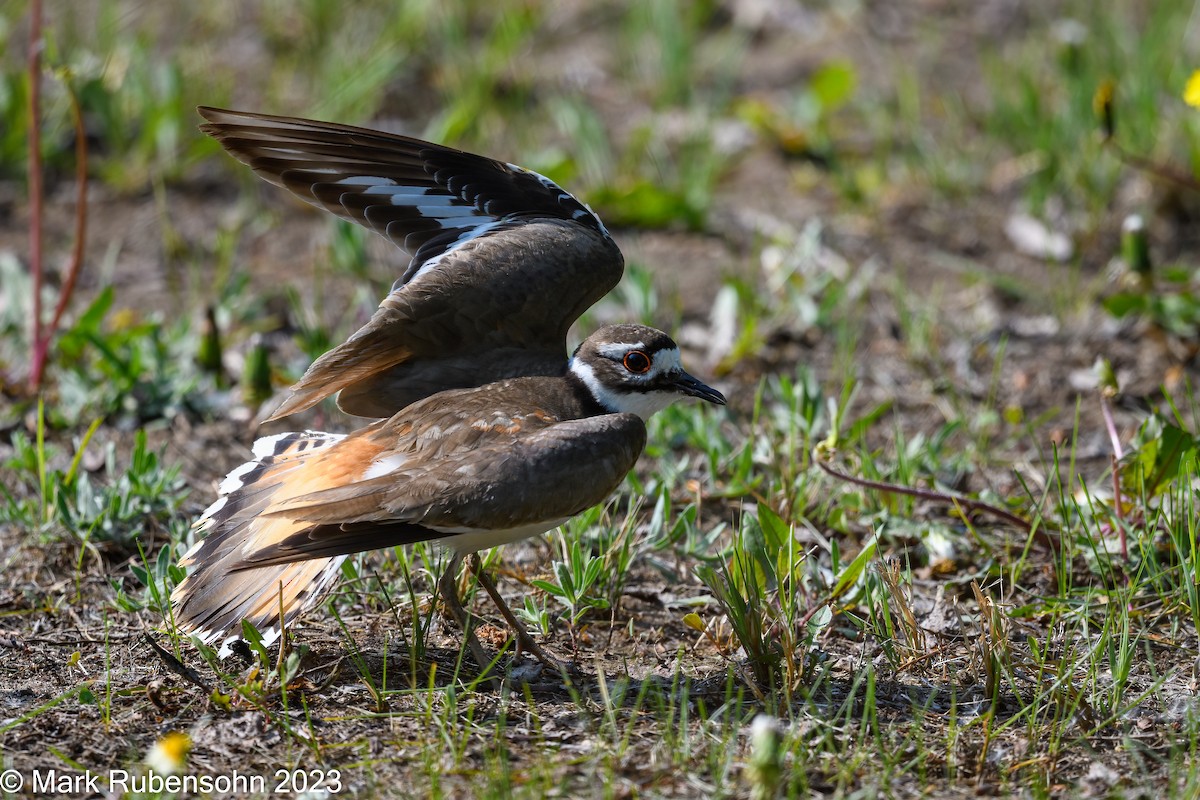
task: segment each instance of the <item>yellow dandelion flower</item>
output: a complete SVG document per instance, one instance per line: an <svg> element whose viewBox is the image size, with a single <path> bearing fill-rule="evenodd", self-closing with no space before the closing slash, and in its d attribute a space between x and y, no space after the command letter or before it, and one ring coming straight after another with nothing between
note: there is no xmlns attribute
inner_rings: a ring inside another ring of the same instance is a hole
<svg viewBox="0 0 1200 800"><path fill-rule="evenodd" d="M147 754L145 761L151 770L161 775L179 774L186 765L187 757L191 747L190 739L186 733L172 731L159 739Z"/></svg>
<svg viewBox="0 0 1200 800"><path fill-rule="evenodd" d="M1186 84L1183 94L1183 100L1189 105L1196 108L1200 108L1200 69L1196 69L1192 74Z"/></svg>

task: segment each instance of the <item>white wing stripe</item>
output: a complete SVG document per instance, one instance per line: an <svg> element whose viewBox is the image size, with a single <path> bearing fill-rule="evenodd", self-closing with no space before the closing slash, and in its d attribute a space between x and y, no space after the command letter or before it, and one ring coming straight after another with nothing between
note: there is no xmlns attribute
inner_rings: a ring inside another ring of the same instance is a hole
<svg viewBox="0 0 1200 800"><path fill-rule="evenodd" d="M462 244L470 240L484 235L492 230L502 226L505 223L501 220L496 220L467 229L457 238L441 253L425 262L413 276L409 282L415 281L438 266L443 257ZM458 226L447 225L443 227L452 228Z"/></svg>
<svg viewBox="0 0 1200 800"><path fill-rule="evenodd" d="M258 466L258 461L251 461L243 464L228 474L223 480L219 486L218 491L218 495L224 495L232 493L242 486L242 477Z"/></svg>
<svg viewBox="0 0 1200 800"><path fill-rule="evenodd" d="M351 175L335 181L336 184L354 186L379 187L397 187L398 185L394 179L364 175ZM373 193L368 190L366 193Z"/></svg>

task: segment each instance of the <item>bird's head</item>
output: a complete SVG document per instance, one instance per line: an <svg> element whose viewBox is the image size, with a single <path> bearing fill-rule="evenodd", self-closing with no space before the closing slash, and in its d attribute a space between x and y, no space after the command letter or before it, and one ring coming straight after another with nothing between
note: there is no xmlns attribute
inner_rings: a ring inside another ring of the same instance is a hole
<svg viewBox="0 0 1200 800"><path fill-rule="evenodd" d="M677 400L688 397L694 397L722 406L727 402L721 393L701 382L682 369L678 345L666 334L656 329L636 324L618 324L603 327L584 340L571 358L569 369L583 384L600 406L613 413L626 412L636 414L644 420Z"/></svg>

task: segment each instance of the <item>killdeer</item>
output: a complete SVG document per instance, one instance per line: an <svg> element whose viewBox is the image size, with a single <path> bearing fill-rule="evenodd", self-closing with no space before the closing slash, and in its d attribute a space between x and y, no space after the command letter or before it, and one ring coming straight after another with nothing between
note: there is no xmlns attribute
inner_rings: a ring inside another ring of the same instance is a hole
<svg viewBox="0 0 1200 800"><path fill-rule="evenodd" d="M620 282L624 257L598 217L585 205L544 176L517 166L408 137L338 124L202 107L203 129L261 177L338 216L378 232L411 254L411 261L369 322L347 340L315 361L271 418L280 418L308 408L339 391L338 405L349 415L388 418L407 405L445 389L476 386L510 377L561 374L565 361L567 332L574 320Z"/></svg>
<svg viewBox="0 0 1200 800"><path fill-rule="evenodd" d="M637 325L611 325L592 334L567 360L565 338L571 324L621 279L624 258L593 211L545 177L516 166L411 138L331 123L204 108L205 130L263 177L313 203L383 234L413 255L408 267L367 325L314 363L273 417L296 413L339 391L338 404L350 414L385 418L345 436L309 431L258 439L251 461L228 474L216 500L195 525L204 538L180 561L190 572L171 595L178 624L226 652L247 619L272 641L283 625L328 593L347 554L432 539L447 544L455 554L437 586L482 668L488 664L457 595L456 574L465 556L526 650L553 665L521 627L480 568L474 552L542 533L606 498L632 467L646 443L645 419L682 396L723 404L724 396L682 371L677 345L663 332Z"/></svg>
<svg viewBox="0 0 1200 800"><path fill-rule="evenodd" d="M688 396L723 405L726 398L682 370L678 346L665 333L639 324L605 326L587 338L557 375L510 378L474 388L445 390L346 436L310 431L265 437L254 444L254 459L231 472L220 486L220 496L195 525L203 537L180 562L189 572L172 594L176 623L226 652L247 618L272 642L284 625L329 591L347 554L430 540L447 544L455 554L438 584L440 593L462 627L475 658L484 669L489 662L472 633L470 619L458 599L455 577L463 556L547 531L605 499L634 465L646 442L646 419L674 401ZM553 665L514 618L475 562L472 566L527 650Z"/></svg>

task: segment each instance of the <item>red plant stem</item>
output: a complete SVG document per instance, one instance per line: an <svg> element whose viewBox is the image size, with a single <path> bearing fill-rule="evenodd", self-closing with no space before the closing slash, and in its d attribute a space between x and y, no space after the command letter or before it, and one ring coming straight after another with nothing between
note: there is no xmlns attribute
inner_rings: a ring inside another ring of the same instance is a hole
<svg viewBox="0 0 1200 800"><path fill-rule="evenodd" d="M41 54L43 48L41 0L31 0L31 12L28 65L30 83L29 98L29 196L31 209L30 224L30 266L32 281L32 340L30 387L33 391L39 390L41 369L37 365L42 333L41 321L42 255L43 230L42 225L43 193L40 142L40 88Z"/></svg>
<svg viewBox="0 0 1200 800"><path fill-rule="evenodd" d="M937 491L892 484L856 477L836 469L823 459L814 459L822 470L833 477L862 487L895 494L899 494L957 505L972 511L980 511L991 514L1004 520L1028 533L1032 530L1032 523L1008 511L982 501L973 500Z"/></svg>
<svg viewBox="0 0 1200 800"><path fill-rule="evenodd" d="M1101 392L1100 399L1103 419L1114 451L1110 456L1112 473L1114 513L1122 557L1128 561L1127 537L1123 517L1123 503L1120 482L1120 467L1119 462L1124 456L1123 449L1107 397Z"/></svg>
<svg viewBox="0 0 1200 800"><path fill-rule="evenodd" d="M834 478L873 490L947 503L974 512L983 512L999 518L1028 533L1032 533L1037 541L1052 551L1057 550L1054 538L1040 528L1035 529L1033 523L1006 510L985 502L957 496L942 492L887 483L856 477L835 468L824 458L814 455L814 460L821 469Z"/></svg>
<svg viewBox="0 0 1200 800"><path fill-rule="evenodd" d="M1120 160L1132 167L1179 186L1194 191L1200 191L1200 180L1189 174L1165 164L1161 164L1128 151L1111 138L1106 140Z"/></svg>
<svg viewBox="0 0 1200 800"><path fill-rule="evenodd" d="M1110 405L1106 396L1101 392L1100 397L1101 409L1107 432L1111 442L1116 459L1122 459L1124 455L1123 450L1112 413Z"/></svg>
<svg viewBox="0 0 1200 800"><path fill-rule="evenodd" d="M43 350L47 349L51 338L57 330L73 293L83 262L87 228L88 157L86 132L78 97L68 83L66 86L71 105L75 132L77 195L76 204L76 226L71 258L54 313L49 326L46 330Z"/></svg>
<svg viewBox="0 0 1200 800"><path fill-rule="evenodd" d="M43 328L41 321L42 242L41 209L41 190L40 149L31 151L31 195L34 175L36 173L39 194L36 209L36 233L31 230L31 236L36 235L34 322L34 334L29 383L35 392L40 387L50 346L74 291L83 262L86 240L87 222L88 158L86 132L79 100L68 81L63 81L69 100L75 132L75 144L77 189L75 234L71 256L51 321ZM36 129L41 125L32 125Z"/></svg>
<svg viewBox="0 0 1200 800"><path fill-rule="evenodd" d="M1127 538L1122 509L1123 503L1120 482L1120 473L1118 455L1110 454L1114 496L1113 500L1114 506L1114 512L1122 557L1128 561L1128 553Z"/></svg>

